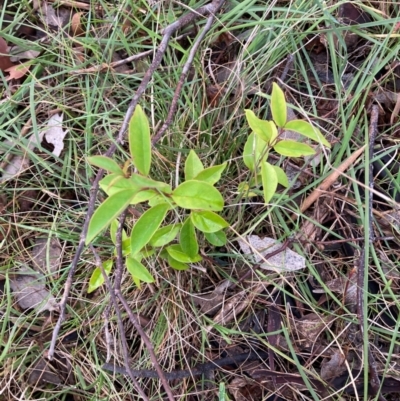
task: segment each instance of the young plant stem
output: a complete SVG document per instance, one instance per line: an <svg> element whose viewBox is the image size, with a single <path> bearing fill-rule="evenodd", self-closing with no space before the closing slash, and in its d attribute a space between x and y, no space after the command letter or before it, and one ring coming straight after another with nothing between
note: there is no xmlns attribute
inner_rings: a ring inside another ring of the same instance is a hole
<svg viewBox="0 0 400 401"><path fill-rule="evenodd" d="M120 334L124 364L127 369L128 374L131 379L133 384L141 397L142 397L144 401L149 401L149 399L141 388L138 382L134 376L130 371L129 366L129 358L128 347L123 324L122 320L121 311L120 311L115 293L111 283L105 271L100 258L94 247L91 245L90 247L95 258L96 265L100 270L103 276L109 294L117 316L117 321Z"/></svg>
<svg viewBox="0 0 400 401"><path fill-rule="evenodd" d="M218 12L226 0L213 0L211 3L187 14L183 16L162 31L163 37L152 63L146 72L141 83L138 88L129 105L115 142L110 146L105 155L109 157L113 155L118 145L122 144L131 118L138 103L140 98L145 91L155 71L161 62L168 45L170 39L173 33L200 17ZM99 187L99 183L103 176L104 170L100 169L97 173L91 188L87 214L83 226L78 246L69 270L62 297L59 304L60 314L57 322L54 328L48 353L48 357L51 361L54 355L58 335L66 314L66 305L73 282L73 278L82 253L85 246L85 241L90 220L93 215Z"/></svg>
<svg viewBox="0 0 400 401"><path fill-rule="evenodd" d="M117 256L116 263L117 267L116 269L114 290L115 296L119 299L128 315L129 319L139 334L147 349L154 367L168 396L169 401L174 401L174 397L171 389L165 377L165 375L158 362L155 354L153 345L147 335L144 331L137 318L132 312L126 300L122 294L121 287L122 277L124 269L122 242L122 238L123 228L127 212L126 210L121 214L116 235L116 252ZM132 375L127 365L128 374ZM122 331L120 335L124 337L126 336Z"/></svg>

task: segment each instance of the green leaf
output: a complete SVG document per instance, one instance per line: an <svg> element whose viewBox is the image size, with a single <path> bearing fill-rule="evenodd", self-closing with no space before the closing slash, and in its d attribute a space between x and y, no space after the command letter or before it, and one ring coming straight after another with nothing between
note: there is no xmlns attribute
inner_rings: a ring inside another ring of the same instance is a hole
<svg viewBox="0 0 400 401"><path fill-rule="evenodd" d="M129 149L135 166L139 172L145 176L149 174L151 163L151 143L149 123L147 118L141 107L137 105L129 124Z"/></svg>
<svg viewBox="0 0 400 401"><path fill-rule="evenodd" d="M222 196L219 191L210 184L205 182L194 180L189 180L179 185L172 193L172 198L178 206L187 209L199 209L221 211L224 205L224 201Z"/></svg>
<svg viewBox="0 0 400 401"><path fill-rule="evenodd" d="M123 171L117 163L112 159L108 157L104 156L93 156L87 158L88 162L93 165L110 172L120 175L124 176L124 172Z"/></svg>
<svg viewBox="0 0 400 401"><path fill-rule="evenodd" d="M199 248L196 236L195 228L190 217L188 217L181 228L180 237L179 241L183 252L187 254L191 258L196 256L198 254Z"/></svg>
<svg viewBox="0 0 400 401"><path fill-rule="evenodd" d="M110 196L122 190L131 189L136 189L136 191L140 191L140 187L136 185L129 179L122 176L118 174L109 174L102 179L99 183L100 188L109 196Z"/></svg>
<svg viewBox="0 0 400 401"><path fill-rule="evenodd" d="M194 263L198 262L202 260L202 258L200 255L196 255L193 257L191 257L184 252L183 251L181 246L177 244L173 245L171 245L166 248L167 251L170 256L174 259L182 263Z"/></svg>
<svg viewBox="0 0 400 401"><path fill-rule="evenodd" d="M264 202L267 203L271 200L273 196L276 192L278 181L275 170L271 164L267 162L263 162L261 168L262 182L263 186Z"/></svg>
<svg viewBox="0 0 400 401"><path fill-rule="evenodd" d="M331 148L331 144L327 141L319 129L314 126L306 121L302 120L291 120L285 124L284 129L293 131L298 133L306 137L324 145L329 148Z"/></svg>
<svg viewBox="0 0 400 401"><path fill-rule="evenodd" d="M278 127L282 127L286 124L287 118L287 107L284 93L279 86L275 83L273 83L273 86L271 100L271 111L274 121Z"/></svg>
<svg viewBox="0 0 400 401"><path fill-rule="evenodd" d="M274 150L278 153L284 156L294 157L298 157L311 155L315 155L315 150L306 144L297 142L292 140L283 140L274 145Z"/></svg>
<svg viewBox="0 0 400 401"><path fill-rule="evenodd" d="M131 254L132 256L139 252L151 239L161 224L165 217L167 212L169 209L169 205L165 204L160 204L149 209L138 219L133 228L131 234Z"/></svg>
<svg viewBox="0 0 400 401"><path fill-rule="evenodd" d="M138 192L137 192L135 196L133 197L131 201L131 205L142 203L151 199L157 195L158 195L158 192L155 190L142 190Z"/></svg>
<svg viewBox="0 0 400 401"><path fill-rule="evenodd" d="M150 207L152 207L160 204L164 204L166 203L170 205L170 209L174 209L174 205L171 199L166 197L166 196L161 193L160 193L149 199L148 203Z"/></svg>
<svg viewBox="0 0 400 401"><path fill-rule="evenodd" d="M113 220L117 218L125 209L129 205L131 200L136 193L136 189L125 189L127 190L122 190L114 194L105 200L97 209L94 213L90 221L86 238L86 245L92 242L95 237L103 230L109 226Z"/></svg>
<svg viewBox="0 0 400 401"><path fill-rule="evenodd" d="M133 278L135 278L139 280L147 283L151 283L154 282L154 278L144 265L136 259L134 257L128 256L126 259L126 265L127 269Z"/></svg>
<svg viewBox="0 0 400 401"><path fill-rule="evenodd" d="M189 269L189 266L186 264L178 261L173 258L169 255L168 256L167 260L169 265L176 270L180 271L184 271Z"/></svg>
<svg viewBox="0 0 400 401"><path fill-rule="evenodd" d="M287 188L289 185L288 178L286 174L283 169L278 166L274 165L271 166L274 168L277 178L279 184Z"/></svg>
<svg viewBox="0 0 400 401"><path fill-rule="evenodd" d="M87 292L90 293L97 289L104 284L104 278L100 268L97 267L93 272L90 278ZM102 265L107 277L110 273L113 265L113 261L111 260L106 260Z"/></svg>
<svg viewBox="0 0 400 401"><path fill-rule="evenodd" d="M275 125L272 121L262 120L257 117L252 110L245 110L247 122L248 122L250 127L255 134L263 141L269 144L273 142L276 138L278 134L277 129Z"/></svg>
<svg viewBox="0 0 400 401"><path fill-rule="evenodd" d="M195 152L196 151L190 150L189 154L186 160L184 169L185 179L186 181L192 179L201 172L204 168L203 164L200 159Z"/></svg>
<svg viewBox="0 0 400 401"><path fill-rule="evenodd" d="M154 180L150 178L146 177L140 175L135 173L135 174L130 175L132 176L128 179L132 182L132 184L140 188L141 189L149 189L153 188L158 190L167 194L171 194L172 190L170 185L163 182Z"/></svg>
<svg viewBox="0 0 400 401"><path fill-rule="evenodd" d="M193 211L190 216L193 223L196 228L201 231L205 233L210 233L219 231L224 228L228 227L230 225L222 217L217 214L213 212L207 211Z"/></svg>
<svg viewBox="0 0 400 401"><path fill-rule="evenodd" d="M259 163L262 156L265 161L268 155L267 148L268 150L268 144L261 140L259 138L255 133L251 133L248 138L245 144L243 154L243 160L245 164L249 169L250 171L254 172Z"/></svg>
<svg viewBox="0 0 400 401"><path fill-rule="evenodd" d="M182 224L178 223L180 224L174 224L165 226L157 230L151 239L149 243L152 247L160 247L164 246L174 240L182 226Z"/></svg>
<svg viewBox="0 0 400 401"><path fill-rule="evenodd" d="M227 163L224 163L224 164L213 166L205 169L198 174L194 179L199 181L203 181L209 183L213 185L219 181L222 173L226 167Z"/></svg>
<svg viewBox="0 0 400 401"><path fill-rule="evenodd" d="M223 246L225 245L227 241L226 234L222 231L216 231L218 232L210 233L204 233L205 237L209 243L215 246Z"/></svg>

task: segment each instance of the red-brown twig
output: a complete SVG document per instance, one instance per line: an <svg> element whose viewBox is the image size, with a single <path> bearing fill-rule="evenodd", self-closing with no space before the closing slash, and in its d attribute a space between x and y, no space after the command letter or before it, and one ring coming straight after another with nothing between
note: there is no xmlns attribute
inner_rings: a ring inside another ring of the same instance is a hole
<svg viewBox="0 0 400 401"><path fill-rule="evenodd" d="M93 246L91 246L91 249L95 258L96 265L101 271L113 305L117 315L117 320L120 333L122 347L122 351L124 360L124 364L131 379L139 394L143 399L145 401L149 401L149 400L145 393L144 393L135 377L131 374L129 374L130 370L129 357L128 348L125 335L124 330L121 313L118 304L116 296L113 289L110 281L105 271L100 258Z"/></svg>
<svg viewBox="0 0 400 401"><path fill-rule="evenodd" d="M184 66L174 93L169 112L166 120L160 129L157 133L152 139L153 146L159 140L168 128L172 122L174 116L177 109L179 97L180 95L196 53L201 42L207 33L211 28L215 17L212 14L208 19L206 24L203 30L197 38L191 49L187 60Z"/></svg>

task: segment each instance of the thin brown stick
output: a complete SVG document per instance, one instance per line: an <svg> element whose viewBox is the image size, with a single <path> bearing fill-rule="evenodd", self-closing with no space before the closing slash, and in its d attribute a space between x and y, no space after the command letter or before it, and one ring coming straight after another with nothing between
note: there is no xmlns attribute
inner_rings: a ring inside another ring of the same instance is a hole
<svg viewBox="0 0 400 401"><path fill-rule="evenodd" d="M94 247L91 244L91 249L95 258L96 266L100 269L104 279L113 305L117 315L117 320L120 333L124 363L126 369L137 391L144 401L149 401L149 399L141 388L139 384L134 375L130 372L130 368L128 348L126 337L124 333L124 328L120 308L119 310L117 299L112 287L111 283L107 275L101 262L101 260Z"/></svg>
<svg viewBox="0 0 400 401"><path fill-rule="evenodd" d="M198 10L182 17L167 27L162 31L163 37L152 63L145 74L141 83L138 88L129 105L124 119L115 141L109 148L105 154L107 156L112 156L118 145L123 143L124 137L130 120L139 101L154 73L160 64L167 47L172 34L202 15L206 15L211 13L215 14L222 6L225 0L214 0L209 4L198 9ZM99 181L103 178L104 170L100 169L97 174L92 185L90 197L88 204L88 209L82 230L78 247L70 267L64 289L63 295L59 305L60 309L60 313L59 318L54 328L48 354L50 361L54 355L57 338L66 314L66 306L68 298L72 285L75 272L85 245L85 241L90 220L94 212L99 186Z"/></svg>
<svg viewBox="0 0 400 401"><path fill-rule="evenodd" d="M153 146L159 140L171 124L176 112L180 95L193 61L201 42L204 38L206 34L211 28L215 17L212 14L208 19L206 24L203 30L197 38L193 45L191 49L187 60L183 68L176 88L173 97L168 115L166 120L160 129L154 137L153 136L152 142Z"/></svg>
<svg viewBox="0 0 400 401"><path fill-rule="evenodd" d="M365 148L365 144L364 146L357 150L350 156L337 168L335 168L333 172L312 192L303 202L300 207L300 211L303 213L310 207L312 206L315 201L319 198L321 194L329 188L337 180L339 176L347 170L358 158L363 152ZM295 218L295 214L292 217L293 220Z"/></svg>
<svg viewBox="0 0 400 401"><path fill-rule="evenodd" d="M121 302L128 315L129 319L139 334L149 353L153 365L167 394L170 401L174 401L174 397L171 389L165 376L165 372L161 368L157 360L152 343L140 324L138 319L132 312L127 302L122 294L121 288L122 276L124 269L122 242L122 237L123 227L126 215L126 211L120 216L119 224L116 235L116 252L117 256L116 263L117 267L116 269L114 291L115 295ZM125 366L128 372L132 376L128 365ZM123 332L119 335L125 337Z"/></svg>

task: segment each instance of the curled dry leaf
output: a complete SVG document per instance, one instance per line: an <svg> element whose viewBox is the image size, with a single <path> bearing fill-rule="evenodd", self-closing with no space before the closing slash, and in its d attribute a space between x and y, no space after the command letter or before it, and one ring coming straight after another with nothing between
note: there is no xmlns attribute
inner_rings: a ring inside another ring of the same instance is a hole
<svg viewBox="0 0 400 401"><path fill-rule="evenodd" d="M47 142L54 145L54 149L52 153L56 156L59 157L64 147L64 141L63 143L64 138L68 131L67 130L63 130L62 126L63 122L63 113L59 114L57 113L52 116L48 121L46 130L44 131Z"/></svg>
<svg viewBox="0 0 400 401"><path fill-rule="evenodd" d="M0 69L1 71L5 71L14 65L11 61L9 56L8 53L8 49L6 41L1 37L0 38Z"/></svg>
<svg viewBox="0 0 400 401"><path fill-rule="evenodd" d="M26 75L28 72L31 66L31 65L24 64L20 64L18 65L14 65L6 70L9 74L8 78L7 76L7 81L9 81L13 79L19 79Z"/></svg>
<svg viewBox="0 0 400 401"><path fill-rule="evenodd" d="M260 268L273 271L286 272L300 270L305 268L305 258L292 250L286 248L281 252L267 259L263 258L268 254L276 251L283 246L274 239L267 237L261 238L256 235L250 235L246 237L246 241L242 239L238 241L240 248L245 255L250 255L253 257L254 263L260 264Z"/></svg>
<svg viewBox="0 0 400 401"><path fill-rule="evenodd" d="M44 274L53 274L59 271L62 255L62 247L60 241L56 238L36 238L34 246L32 252L32 258L35 270Z"/></svg>
<svg viewBox="0 0 400 401"><path fill-rule="evenodd" d="M191 296L193 303L200 308L201 312L211 315L215 313L220 309L222 304L225 297L225 292L232 284L232 282L228 280L224 280L221 284L214 289L215 290L208 294L195 294Z"/></svg>
<svg viewBox="0 0 400 401"><path fill-rule="evenodd" d="M332 323L335 317L329 316L325 316L318 314L314 313L310 313L299 319L293 319L293 332L297 333L303 347L310 347L314 345L321 333L327 329Z"/></svg>
<svg viewBox="0 0 400 401"><path fill-rule="evenodd" d="M33 133L29 138L27 148L30 150L34 150L41 142L45 135L47 142L54 145L53 154L58 157L59 157L64 146L64 142L63 141L65 136L68 131L62 129L63 118L63 114L55 114L47 121L47 127L37 135ZM2 182L12 178L24 170L29 167L30 162L27 155L19 156L20 155L13 157L3 170L3 174L0 178L0 182Z"/></svg>
<svg viewBox="0 0 400 401"><path fill-rule="evenodd" d="M44 276L25 267L24 267L19 270L17 274L10 278L10 288L11 288L19 306L23 309L34 309L38 312L58 310L58 305L55 299L46 288Z"/></svg>
<svg viewBox="0 0 400 401"><path fill-rule="evenodd" d="M338 350L335 350L330 360L324 359L321 365L321 378L326 381L329 381L339 376L346 370L346 366L344 363L346 358L344 354Z"/></svg>
<svg viewBox="0 0 400 401"><path fill-rule="evenodd" d="M71 34L74 36L79 36L83 34L84 32L82 25L81 19L83 14L85 14L82 12L78 12L74 14L71 20Z"/></svg>

